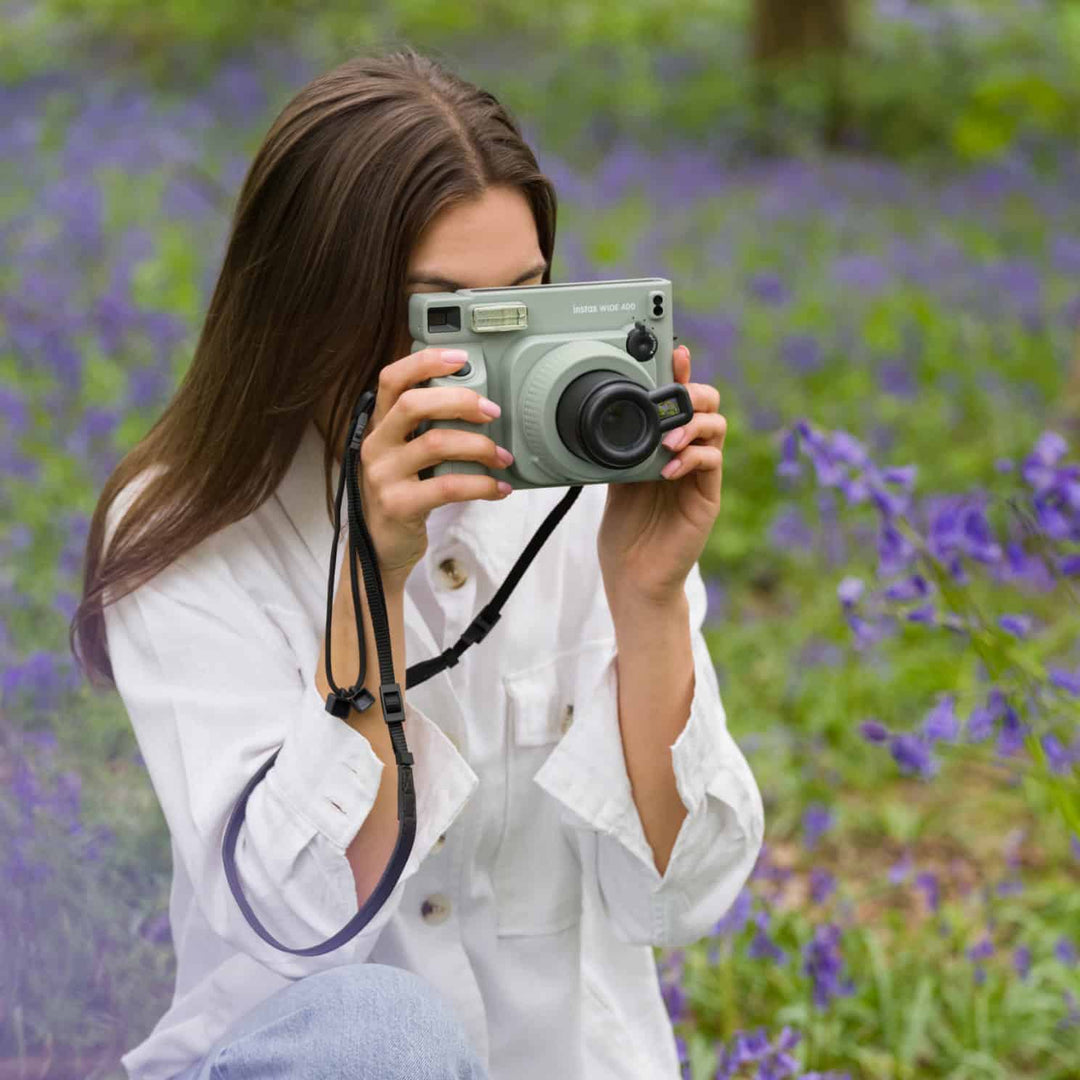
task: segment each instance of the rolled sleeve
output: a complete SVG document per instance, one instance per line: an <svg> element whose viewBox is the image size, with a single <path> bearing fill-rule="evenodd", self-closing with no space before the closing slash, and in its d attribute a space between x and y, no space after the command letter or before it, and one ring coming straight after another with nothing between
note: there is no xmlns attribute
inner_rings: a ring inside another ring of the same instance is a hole
<svg viewBox="0 0 1080 1080"><path fill-rule="evenodd" d="M355 880L344 852L373 807L384 766L366 737L329 713L314 686L302 678L299 661L275 622L234 579L222 555L207 543L105 609L106 631L116 686L127 711L177 852L192 883L196 901L214 933L288 979L344 963L363 961L399 905L405 884L478 786L478 777L435 723L406 701L405 732L413 754L418 824L412 850L393 892L369 923L343 947L319 956L296 956L269 945L251 928L231 891L224 869L222 841L232 810L249 779L276 750L279 754L263 781L252 789L236 844L235 863L245 897L269 933L291 948L307 948L336 934L358 911Z"/></svg>
<svg viewBox="0 0 1080 1080"><path fill-rule="evenodd" d="M560 804L563 822L578 832L584 873L594 875L616 935L627 944L682 945L702 939L731 905L750 874L763 842L764 816L760 792L745 757L729 733L714 666L701 630L705 609L705 588L697 565L687 579L695 678L693 698L687 722L670 750L679 795L687 811L663 875L659 874L635 804L623 752L619 723L616 648L613 641L598 665L578 669L574 722L533 779Z"/></svg>

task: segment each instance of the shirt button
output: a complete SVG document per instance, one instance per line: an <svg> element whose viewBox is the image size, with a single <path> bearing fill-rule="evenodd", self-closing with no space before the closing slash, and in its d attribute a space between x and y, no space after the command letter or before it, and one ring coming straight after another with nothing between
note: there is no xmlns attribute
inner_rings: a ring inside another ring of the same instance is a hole
<svg viewBox="0 0 1080 1080"><path fill-rule="evenodd" d="M437 838L431 849L434 853L438 851L443 847L446 838L444 833Z"/></svg>
<svg viewBox="0 0 1080 1080"><path fill-rule="evenodd" d="M452 558L448 558L440 562L438 567L442 581L448 588L457 589L466 583L467 576L458 561Z"/></svg>
<svg viewBox="0 0 1080 1080"><path fill-rule="evenodd" d="M438 925L444 922L449 917L450 909L450 901L444 894L436 893L424 900L421 906L421 913L424 920L430 925Z"/></svg>
<svg viewBox="0 0 1080 1080"><path fill-rule="evenodd" d="M574 707L572 703L568 703L564 708L561 721L561 730L564 735L568 731L573 722Z"/></svg>

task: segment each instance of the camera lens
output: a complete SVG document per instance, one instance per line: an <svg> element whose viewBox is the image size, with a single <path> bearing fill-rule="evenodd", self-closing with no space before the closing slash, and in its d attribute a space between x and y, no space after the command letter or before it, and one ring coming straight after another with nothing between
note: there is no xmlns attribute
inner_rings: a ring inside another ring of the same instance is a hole
<svg viewBox="0 0 1080 1080"><path fill-rule="evenodd" d="M660 439L659 421L645 387L611 370L597 369L578 376L563 391L556 409L557 431L565 446L582 459L607 468L620 469L634 467L653 453Z"/></svg>
<svg viewBox="0 0 1080 1080"><path fill-rule="evenodd" d="M607 405L600 416L599 425L601 439L606 445L620 449L629 448L643 438L647 430L645 414L636 402L626 399L616 399Z"/></svg>

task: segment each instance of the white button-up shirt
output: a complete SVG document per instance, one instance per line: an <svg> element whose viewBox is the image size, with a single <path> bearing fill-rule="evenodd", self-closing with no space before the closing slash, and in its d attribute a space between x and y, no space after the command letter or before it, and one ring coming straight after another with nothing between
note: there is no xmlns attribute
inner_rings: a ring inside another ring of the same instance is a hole
<svg viewBox="0 0 1080 1080"><path fill-rule="evenodd" d="M170 831L174 872L169 907L177 964L173 1002L146 1039L121 1058L131 1080L168 1080L200 1058L235 1021L291 981L332 966L368 960L410 969L429 981L454 1007L493 1080L676 1080L679 1073L673 1030L663 1002L652 946L684 946L708 935L748 878L762 843L764 814L760 794L747 762L728 731L713 664L701 632L707 595L697 566L687 579L695 674L694 696L685 727L670 750L679 792L687 811L663 877L659 874L632 795L619 728L615 636L595 548L607 486L587 484L511 593L498 624L455 665L407 691L405 733L412 754L418 818L414 845L395 890L368 925L343 947L322 956L298 957L271 947L248 925L228 886L221 852L225 826L243 786L277 748L277 762L251 793L235 853L243 890L260 920L278 940L298 949L321 943L358 911L356 885L345 852L375 801L383 765L364 736L329 713L315 688L333 530L325 504L321 434L311 424L277 493L245 518L215 533L105 612L114 676ZM565 489L519 489L500 502L473 500L431 512L444 527L407 580L404 609L407 664L432 657L454 642L494 591ZM143 477L125 487L107 515L108 538ZM335 572L339 581L349 546L344 522Z"/></svg>

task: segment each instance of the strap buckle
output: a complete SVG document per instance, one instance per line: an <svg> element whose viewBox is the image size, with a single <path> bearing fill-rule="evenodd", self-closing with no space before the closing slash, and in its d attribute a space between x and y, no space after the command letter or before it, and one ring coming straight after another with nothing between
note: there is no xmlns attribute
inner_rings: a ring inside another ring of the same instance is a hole
<svg viewBox="0 0 1080 1080"><path fill-rule="evenodd" d="M487 608L483 608L462 634L462 639L473 645L483 640L498 621L501 616L500 612L490 612Z"/></svg>

